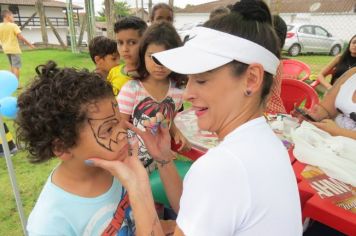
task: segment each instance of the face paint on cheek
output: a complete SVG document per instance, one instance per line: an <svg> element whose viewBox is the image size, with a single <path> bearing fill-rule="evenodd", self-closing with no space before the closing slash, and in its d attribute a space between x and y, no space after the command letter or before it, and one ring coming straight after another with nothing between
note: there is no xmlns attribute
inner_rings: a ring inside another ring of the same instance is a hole
<svg viewBox="0 0 356 236"><path fill-rule="evenodd" d="M121 129L119 125L120 121L116 118L117 116L117 104L113 103L112 104L113 111L112 115L102 119L94 119L88 118L88 122L91 128L94 137L96 141L99 145L112 152L116 151L117 144L122 140L127 137L127 136L126 132L122 129Z"/></svg>

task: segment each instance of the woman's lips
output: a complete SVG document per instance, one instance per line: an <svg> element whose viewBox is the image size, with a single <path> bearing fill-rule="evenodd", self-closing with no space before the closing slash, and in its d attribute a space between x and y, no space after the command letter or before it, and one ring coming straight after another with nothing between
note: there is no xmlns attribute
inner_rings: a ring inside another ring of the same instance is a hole
<svg viewBox="0 0 356 236"><path fill-rule="evenodd" d="M195 107L193 108L195 111L195 113L197 117L199 117L206 113L206 111L209 109L205 107Z"/></svg>

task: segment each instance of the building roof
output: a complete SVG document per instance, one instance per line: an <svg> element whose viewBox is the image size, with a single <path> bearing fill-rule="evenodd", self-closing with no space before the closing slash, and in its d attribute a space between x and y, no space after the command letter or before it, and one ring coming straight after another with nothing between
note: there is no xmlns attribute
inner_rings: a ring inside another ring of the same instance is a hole
<svg viewBox="0 0 356 236"><path fill-rule="evenodd" d="M0 0L0 4L17 5L30 6L34 6L36 2L36 0ZM47 7L66 8L66 3L64 2L52 0L43 0L43 4L46 8ZM73 9L84 9L81 6L73 4Z"/></svg>
<svg viewBox="0 0 356 236"><path fill-rule="evenodd" d="M180 10L175 11L178 13L209 13L213 10L218 7L230 5L235 3L239 1L235 0L220 0L218 1L210 1L210 2L192 6L193 5L189 5L185 8Z"/></svg>
<svg viewBox="0 0 356 236"><path fill-rule="evenodd" d="M342 13L349 12L353 13L356 9L356 0L271 0L271 4L270 8L273 13ZM213 1L206 3L198 5L193 6L189 6L181 10L177 11L177 13L209 13L217 7L226 6L231 4L235 4L239 0L219 0L217 1Z"/></svg>
<svg viewBox="0 0 356 236"><path fill-rule="evenodd" d="M336 13L355 12L356 6L356 0L272 0L272 4L271 8L272 12L285 13Z"/></svg>

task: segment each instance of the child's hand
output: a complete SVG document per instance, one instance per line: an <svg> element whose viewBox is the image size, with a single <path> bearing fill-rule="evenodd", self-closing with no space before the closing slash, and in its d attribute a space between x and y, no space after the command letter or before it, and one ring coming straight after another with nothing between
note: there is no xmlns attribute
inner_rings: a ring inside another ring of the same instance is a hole
<svg viewBox="0 0 356 236"><path fill-rule="evenodd" d="M172 130L172 135L175 143L178 144L180 144L180 146L178 150L178 152L186 152L190 150L191 149L191 145L190 143L181 132L179 129L175 129L174 133Z"/></svg>

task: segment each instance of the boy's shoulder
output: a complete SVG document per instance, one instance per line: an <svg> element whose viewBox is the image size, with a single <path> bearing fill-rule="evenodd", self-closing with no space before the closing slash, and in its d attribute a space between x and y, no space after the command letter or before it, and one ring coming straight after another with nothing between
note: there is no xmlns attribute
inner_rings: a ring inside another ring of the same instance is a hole
<svg viewBox="0 0 356 236"><path fill-rule="evenodd" d="M31 235L82 235L88 227L92 230L100 230L102 222L106 222L110 221L124 192L122 185L116 180L114 180L111 188L105 193L97 197L89 198L81 197L65 191L51 182L51 175L45 185L37 201L35 206L30 215L28 220L27 229ZM101 220L96 222L92 220Z"/></svg>
<svg viewBox="0 0 356 236"><path fill-rule="evenodd" d="M121 64L114 67L110 70L108 75L107 78L108 81L112 81L116 79L122 79L129 80L132 78L128 76L128 75L123 72L125 65L126 64Z"/></svg>

